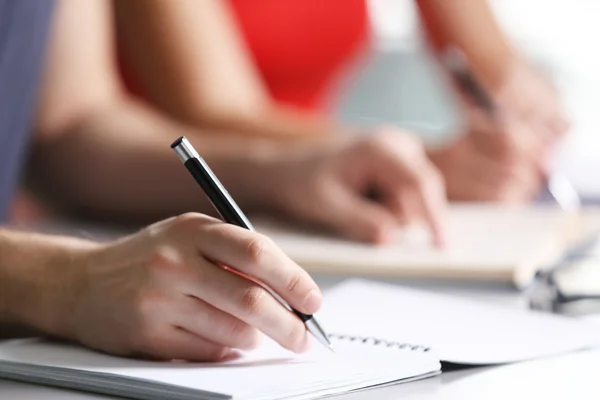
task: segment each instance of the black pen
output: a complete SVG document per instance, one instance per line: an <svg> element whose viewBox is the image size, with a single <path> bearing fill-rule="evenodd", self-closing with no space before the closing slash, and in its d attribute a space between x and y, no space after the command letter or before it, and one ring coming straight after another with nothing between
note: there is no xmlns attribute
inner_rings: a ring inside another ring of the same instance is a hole
<svg viewBox="0 0 600 400"><path fill-rule="evenodd" d="M197 152L188 140L184 137L181 137L171 144L171 148L174 150L178 157L203 190L208 198L224 221L225 222L253 231L256 231L250 222L218 179L203 159L199 156ZM298 316L307 327L308 331L321 343L330 350L334 350L326 334L314 317L300 312L291 307L269 288L265 287L276 299Z"/></svg>

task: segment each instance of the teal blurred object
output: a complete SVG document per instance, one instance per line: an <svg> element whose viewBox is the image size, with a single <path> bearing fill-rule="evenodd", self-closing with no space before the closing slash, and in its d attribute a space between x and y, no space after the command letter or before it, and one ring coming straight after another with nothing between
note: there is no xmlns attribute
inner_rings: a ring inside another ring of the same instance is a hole
<svg viewBox="0 0 600 400"><path fill-rule="evenodd" d="M419 134L428 142L437 142L447 140L460 129L462 123L459 117L459 111L453 100L453 95L448 89L443 77L428 53L423 48L416 47L402 51L384 52L377 52L371 56L366 66L360 70L351 82L336 99L335 112L341 120L354 125L369 126L384 124L391 124L411 130Z"/></svg>

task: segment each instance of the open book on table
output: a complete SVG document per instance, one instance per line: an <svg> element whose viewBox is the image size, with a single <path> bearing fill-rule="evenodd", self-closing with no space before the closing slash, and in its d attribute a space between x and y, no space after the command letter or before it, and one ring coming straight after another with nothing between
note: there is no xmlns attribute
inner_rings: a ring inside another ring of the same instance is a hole
<svg viewBox="0 0 600 400"><path fill-rule="evenodd" d="M528 284L536 271L548 266L558 259L573 245L600 226L600 213L592 208L579 214L567 213L552 205L535 205L519 207L506 207L494 205L454 204L449 208L448 223L449 245L443 249L434 248L425 229L418 227L398 230L395 242L384 246L376 246L349 241L311 228L302 228L272 220L262 219L255 221L256 228L273 239L291 258L312 273L331 275L374 277L410 277L492 281L512 283L520 287Z"/></svg>

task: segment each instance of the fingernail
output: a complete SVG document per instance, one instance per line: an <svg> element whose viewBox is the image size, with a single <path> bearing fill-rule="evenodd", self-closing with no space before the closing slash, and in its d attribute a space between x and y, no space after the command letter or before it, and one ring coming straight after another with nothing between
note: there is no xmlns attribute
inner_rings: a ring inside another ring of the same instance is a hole
<svg viewBox="0 0 600 400"><path fill-rule="evenodd" d="M311 314L315 312L319 309L321 305L322 299L321 293L316 289L312 289L307 295L304 300L303 304L304 308L307 313Z"/></svg>

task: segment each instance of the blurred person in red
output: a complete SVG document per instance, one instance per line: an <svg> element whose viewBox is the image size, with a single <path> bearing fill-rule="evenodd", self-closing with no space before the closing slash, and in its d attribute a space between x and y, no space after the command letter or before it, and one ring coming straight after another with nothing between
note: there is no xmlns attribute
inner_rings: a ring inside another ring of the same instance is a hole
<svg viewBox="0 0 600 400"><path fill-rule="evenodd" d="M323 106L335 80L364 55L372 40L367 0L243 0L209 1L182 0L175 2L133 0L116 4L117 30L128 33L120 43L124 69L132 90L150 103L183 122L215 131L240 133L246 136L307 140L325 136L335 137L354 131L328 115ZM427 150L428 157L443 174L449 199L456 200L520 203L533 199L543 186L548 176L546 161L567 127L558 96L551 83L506 39L485 0L415 0L424 31L431 49L439 60L451 46L464 54L473 74L488 92L496 108L494 119L478 108L459 89L457 99L462 105L468 129L445 148ZM375 133L383 128L374 127L370 130ZM395 128L385 127L388 133Z"/></svg>
<svg viewBox="0 0 600 400"><path fill-rule="evenodd" d="M42 200L51 213L66 209L72 214L71 195L76 196L78 212L93 216L118 212L125 218L163 217L182 210L181 204L192 205L187 201L182 201L180 192L171 195L169 201L157 195L148 196L143 205L133 205L133 200L123 195L130 184L127 174L115 172L125 162L135 162L143 151L152 155L156 150L152 145L183 128L191 138L197 139L206 158L217 157L217 168L223 164L222 178L248 210L269 211L326 228L342 236L357 240L378 243L388 241L399 223L424 223L429 227L436 243L443 243L443 216L446 204L443 180L416 137L391 129L380 129L377 134L366 137L327 135L314 136L314 141L298 141L293 146L277 140L281 135L264 135L257 141L257 128L243 124L227 126L227 130L208 124L202 126L177 118L149 100L152 96L136 96L124 89L139 81L133 77L145 77L158 85L169 76L189 72L180 65L189 51L202 48L196 45L180 50L168 32L182 33L185 29L176 29L166 21L175 21L177 12L186 11L181 7L213 4L218 11L220 2L188 2L134 1L128 2L107 2L103 48L94 51L93 56L101 59L94 68L105 67L92 83L80 89L80 96L66 97L75 85L76 75L67 80L63 76L69 68L60 69L60 81L52 76L48 78L52 96L40 103L42 116L53 110L66 114L62 108L83 108L87 105L78 99L97 87L100 99L109 95L127 99L104 124L115 124L122 121L114 116L124 114L130 123L136 122L128 115L138 115L139 107L159 122L130 129L130 139L113 134L114 129L102 126L90 155L95 160L110 160L112 174L120 178L105 182L111 190L97 191L82 185L75 191L75 185L85 178L76 170L42 170L52 178L70 176L58 183L67 187ZM13 222L29 222L45 216L38 206L31 204L22 192L13 204L10 216ZM119 159L120 152L112 152L116 143L123 141L129 144L138 136L147 147L138 147L135 156ZM208 95L211 102L227 101L229 93L238 99L238 86L206 87L215 91ZM285 111L282 107L282 123L301 129L300 117L314 127L311 116ZM74 59L68 66L72 69L85 63L77 58L79 53L65 53L57 63L64 64L69 57ZM224 63L232 74L239 72L235 59ZM170 177L170 170L156 167L156 177ZM197 67L209 70L217 66L210 59ZM145 59L157 48L164 50L164 55ZM165 89L177 97L183 93L174 86ZM199 36L200 41L210 48L212 41L207 37ZM176 129L161 125L163 120L180 127ZM374 201L364 193L376 193L379 201ZM49 142L56 148L63 141L54 139ZM149 194L142 185L137 192ZM86 144L91 137L89 133L84 136ZM222 22L217 19L209 19L218 25ZM163 19L164 25L154 25ZM197 77L190 77L195 85ZM183 46L190 43L178 41ZM104 83L98 76L106 78Z"/></svg>

